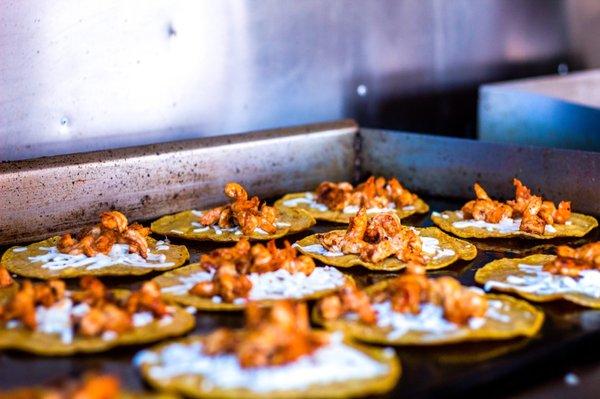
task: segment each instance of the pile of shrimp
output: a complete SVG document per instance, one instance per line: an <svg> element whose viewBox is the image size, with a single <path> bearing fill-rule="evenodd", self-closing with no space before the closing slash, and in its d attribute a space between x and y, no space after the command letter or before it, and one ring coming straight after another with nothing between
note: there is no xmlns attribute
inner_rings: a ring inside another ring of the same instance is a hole
<svg viewBox="0 0 600 399"><path fill-rule="evenodd" d="M372 208L384 208L393 203L398 208L411 205L416 201L417 196L402 186L400 182L395 178L387 180L383 177L376 178L372 176L364 182L360 184L355 188L350 183L344 182L340 183L326 182L321 183L316 190L316 201L326 205L330 210L337 211L341 211L347 206L351 205Z"/></svg>
<svg viewBox="0 0 600 399"><path fill-rule="evenodd" d="M72 237L69 233L61 237L57 245L58 250L62 253L74 255L84 254L91 257L99 253L108 254L116 243L129 245L129 253L136 253L145 259L148 253L148 246L146 238L149 234L150 230L136 223L128 225L128 220L121 212L115 211L101 213L99 224L83 232L78 239Z"/></svg>
<svg viewBox="0 0 600 399"><path fill-rule="evenodd" d="M269 308L263 308L255 303L250 303L245 312L246 320L244 329L238 331L222 328L217 330L203 339L203 352L208 355L235 354L243 368L250 368L283 365L294 361L303 356L312 354L319 348L328 343L328 335L312 331L310 327L306 303L299 303L291 301L279 301Z"/></svg>
<svg viewBox="0 0 600 399"><path fill-rule="evenodd" d="M543 266L543 270L551 273L575 277L579 276L581 271L586 270L600 270L600 242L592 242L578 248L574 248L567 246L558 246L556 249L557 257Z"/></svg>
<svg viewBox="0 0 600 399"><path fill-rule="evenodd" d="M318 240L323 247L330 251L359 255L363 261L377 263L393 255L403 262L414 262L422 264L425 262L422 252L422 242L414 230L401 225L400 219L396 213L380 213L371 218L367 217L366 208L362 207L355 217L351 218L346 232L334 231L317 235Z"/></svg>
<svg viewBox="0 0 600 399"><path fill-rule="evenodd" d="M191 294L206 297L220 296L226 302L231 302L237 298L247 298L253 285L246 275L253 273L265 273L283 269L292 274L297 273L311 274L316 266L311 257L303 255L298 256L296 250L286 240L282 249L277 248L274 240L269 241L266 245L258 244L251 246L248 240L243 238L234 247L217 249L201 256L200 263L205 270L214 270L214 275L211 281L200 282L190 289Z"/></svg>
<svg viewBox="0 0 600 399"><path fill-rule="evenodd" d="M204 226L210 226L216 224L222 228L231 228L238 225L244 235L252 235L257 227L268 233L273 235L277 230L276 224L277 215L277 211L275 207L267 206L264 202L261 206L259 199L255 196L249 199L246 190L238 183L230 182L225 185L224 192L227 197L231 200L231 204L214 208L204 212L199 218L199 223Z"/></svg>
<svg viewBox="0 0 600 399"><path fill-rule="evenodd" d="M531 233L540 234L544 233L546 224L550 225L557 224L563 224L568 220L571 215L571 205L570 201L561 201L557 208L552 201L543 200L541 196L532 195L530 189L523 185L521 181L516 178L512 180L515 187L515 199L504 203L491 199L482 187L475 182L474 189L477 199L468 202L462 207L462 211L466 219L483 220L490 223L498 223L504 218L521 218L520 230Z"/></svg>
<svg viewBox="0 0 600 399"><path fill-rule="evenodd" d="M372 292L368 294L350 283L336 293L321 299L317 304L318 309L322 317L326 320L335 320L348 313L356 313L361 322L367 324L376 324L377 316L372 304L390 301L394 312L418 314L422 303L431 303L442 307L446 319L458 325L465 325L471 317L481 317L485 315L488 305L485 295L461 285L459 281L449 276L445 276L434 279L426 277L424 270L421 265L411 265L406 273L389 281L386 287L376 292Z"/></svg>
<svg viewBox="0 0 600 399"><path fill-rule="evenodd" d="M39 305L48 308L67 298L72 300L74 306L81 304L87 304L87 311L80 315L72 315L72 320L75 331L83 336L90 337L100 336L105 332L109 331L119 334L133 329L132 315L137 312L144 311L151 312L154 317L161 317L171 313L161 298L159 286L153 282L144 283L139 291L133 293L124 301L117 300L100 280L87 275L80 280L81 291L72 292L67 291L63 280L56 279L34 284L28 280L24 281L18 292L4 305L0 307L0 324L13 320L19 320L23 326L31 330L35 330L37 326L36 309Z"/></svg>

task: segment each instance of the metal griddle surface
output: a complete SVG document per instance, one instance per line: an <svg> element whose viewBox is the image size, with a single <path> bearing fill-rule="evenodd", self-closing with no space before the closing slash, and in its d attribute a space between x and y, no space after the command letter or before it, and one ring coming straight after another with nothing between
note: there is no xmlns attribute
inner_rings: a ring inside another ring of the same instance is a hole
<svg viewBox="0 0 600 399"><path fill-rule="evenodd" d="M563 301L539 305L546 314L546 321L539 336L529 339L519 339L501 342L481 342L439 347L409 347L396 349L402 361L403 374L398 386L385 397L452 397L468 395L498 397L567 371L566 367L590 358L600 340L600 311L589 310ZM99 371L113 373L120 376L125 387L138 390L148 389L131 363L132 357L143 347L119 348L97 355L86 355L63 358L44 358L12 351L0 352L0 388L38 385L77 376L86 371ZM520 257L536 252L551 252L553 245L567 243L578 245L600 239L599 228L582 239L546 242L523 240L472 240L478 247L478 256L470 262L461 261L432 275L451 275L472 286L475 271L490 261L502 257ZM218 313L198 312L195 333L206 333L218 327L240 327L243 320L241 313ZM215 244L180 240L171 241L188 245L193 263L201 254L219 246ZM362 284L368 284L398 273L376 273L353 269L349 271ZM110 287L136 288L143 279L129 278L108 278L103 279ZM458 209L462 202L443 199L428 199L432 210ZM287 238L292 242L306 235L338 228L340 225L320 223L310 231ZM431 226L432 222L427 215L404 219L406 225Z"/></svg>

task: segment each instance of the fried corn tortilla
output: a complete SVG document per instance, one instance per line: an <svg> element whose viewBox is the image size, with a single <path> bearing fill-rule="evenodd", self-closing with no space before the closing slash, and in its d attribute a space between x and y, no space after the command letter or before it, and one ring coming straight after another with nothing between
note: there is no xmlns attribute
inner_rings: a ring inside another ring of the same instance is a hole
<svg viewBox="0 0 600 399"><path fill-rule="evenodd" d="M307 194L315 194L313 193L301 192L288 194L275 202L275 206L281 208L302 209L308 212L313 217L318 220L321 220L340 223L349 223L350 218L356 216L356 212L352 213L345 213L341 211L323 210L312 207L307 203L299 203L291 208L283 203L287 201L293 200L301 198L305 198ZM399 209L390 209L390 211L395 211L401 219L412 215L416 213L426 213L429 211L429 207L422 199L417 198L415 202L410 206Z"/></svg>
<svg viewBox="0 0 600 399"><path fill-rule="evenodd" d="M361 345L353 342L345 341L347 345L364 353L378 362L386 365L389 370L387 375L357 380L351 380L311 385L307 389L263 392L259 392L240 388L227 388L211 387L203 383L202 376L193 374L168 378L155 378L151 374L152 365L146 363L141 365L140 369L143 379L156 389L180 393L186 397L199 398L220 398L253 399L263 398L268 399L283 398L287 399L302 398L352 398L386 393L395 386L401 374L401 364L395 353L389 350ZM176 341L183 344L190 344L200 341L201 337L195 336ZM148 351L158 353L172 342L157 345Z"/></svg>
<svg viewBox="0 0 600 399"><path fill-rule="evenodd" d="M191 210L187 210L176 214L165 216L155 221L151 225L151 230L155 233L166 236L179 237L191 240L226 242L237 241L244 236L241 233L235 234L235 231L230 231L223 229L219 235L213 228L204 229L200 226L195 226L191 223L198 223L198 215ZM299 209L283 208L277 208L279 212L277 220L283 226L278 226L275 234L263 234L255 232L251 235L246 237L252 240L269 240L281 237L308 229L316 223L315 219L311 215L304 211ZM204 230L195 232L193 230Z"/></svg>
<svg viewBox="0 0 600 399"><path fill-rule="evenodd" d="M317 306L313 308L312 318L315 323L322 325L329 330L342 330L346 335L367 343L387 345L440 345L471 341L492 340L504 340L521 336L530 337L536 334L541 328L544 318L544 313L525 301L516 299L506 295L485 294L488 300L500 301L504 307L502 314L510 317L510 323L502 322L494 318L485 317L485 323L477 329L473 329L468 326L462 326L452 331L443 331L437 334L410 330L400 336L391 338L388 334L393 330L389 327L383 328L376 325L366 325L357 320L340 319L332 321L324 321L318 312ZM365 289L367 293L379 291L388 285L389 281L382 281Z"/></svg>
<svg viewBox="0 0 600 399"><path fill-rule="evenodd" d="M188 293L183 294L163 292L162 297L167 301L177 303L181 305L194 307L201 310L212 311L236 311L246 309L246 303L239 303L215 302L211 299ZM163 274L151 280L158 284L161 289L178 285L181 285L181 277L188 277L203 270L199 263L194 263ZM338 288L318 291L301 298L292 298L300 300L311 300L316 299L334 292ZM275 300L265 300L260 303L268 306ZM351 276L345 275L346 280L352 280Z"/></svg>
<svg viewBox="0 0 600 399"><path fill-rule="evenodd" d="M127 265L122 263L89 269L85 266L75 267L67 267L56 270L44 268L42 262L33 262L28 258L48 254L43 248L56 247L60 237L56 236L46 240L28 245L24 251L22 247L13 247L8 249L2 257L2 262L10 272L29 278L47 279L56 278L73 278L87 275L98 276L111 276L142 275L157 271L163 271L176 268L184 264L189 258L189 252L185 246L169 244L167 249L157 249L157 241L150 237L146 238L150 252L154 254L165 254L164 264L171 264L167 266L160 266L160 262L147 261L151 263L157 263L156 267Z"/></svg>
<svg viewBox="0 0 600 399"><path fill-rule="evenodd" d="M461 228L455 227L452 223L467 220L460 217L460 211L445 211L440 214L433 213L431 217L432 221L442 229L462 238L504 238L517 237L535 239L549 239L561 237L583 237L593 229L598 226L598 222L594 217L577 213L572 213L569 219L572 224L568 225L554 224L555 232L546 232L542 235L518 230L510 232L490 231L485 228L472 226Z"/></svg>
<svg viewBox="0 0 600 399"><path fill-rule="evenodd" d="M477 271L475 275L476 282L483 285L491 281L497 281L503 283L507 281L508 276L513 276L520 277L528 274L520 269L518 264L533 265L542 265L555 259L556 255L549 255L537 254L521 258L505 258L493 261L489 263ZM506 292L515 293L528 300L536 302L545 302L563 299L583 306L600 309L600 297L595 297L576 292L570 293L547 293L547 294L527 292L517 287L494 287L494 289Z"/></svg>
<svg viewBox="0 0 600 399"><path fill-rule="evenodd" d="M304 238L296 243L295 246L299 252L312 257L326 264L338 267L347 268L354 266L362 266L370 270L387 271L397 271L405 268L407 264L394 257L390 257L377 264L363 261L358 255L352 254L337 256L329 256L322 254L307 251L303 248L320 243L316 234ZM437 239L441 248L453 249L454 255L431 260L426 263L426 269L431 270L443 268L455 262L460 259L469 260L475 258L477 251L475 246L463 240L452 237L435 227L429 227L425 228L416 228L421 237L428 237Z"/></svg>
<svg viewBox="0 0 600 399"><path fill-rule="evenodd" d="M115 339L106 340L101 337L85 337L74 335L72 343L64 343L58 334L49 334L20 327L9 329L0 326L0 350L13 349L44 356L68 356L77 353L94 353L103 352L118 346L137 345L153 342L170 337L180 336L195 327L195 317L176 305L171 323L161 323L161 320L155 320L144 326L136 327L131 331L118 335ZM131 292L125 290L113 290L115 297L119 299L126 299Z"/></svg>

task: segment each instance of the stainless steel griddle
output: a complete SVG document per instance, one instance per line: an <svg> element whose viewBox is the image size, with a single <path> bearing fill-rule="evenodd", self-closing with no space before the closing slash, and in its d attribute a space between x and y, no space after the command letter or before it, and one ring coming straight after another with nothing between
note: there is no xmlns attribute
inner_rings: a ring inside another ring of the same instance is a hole
<svg viewBox="0 0 600 399"><path fill-rule="evenodd" d="M351 120L330 123L116 150L4 163L0 164L0 250L10 244L28 242L93 223L100 211L112 208L124 211L131 219L148 221L165 214L194 207L201 208L223 202L222 189L225 182L234 180L246 185L251 194L273 199L287 192L310 190L323 180L357 180L371 174L397 176L426 199L433 210L456 209L471 193L472 182L479 181L494 196L508 197L512 194L511 179L516 175L534 190L553 200L572 199L576 211L600 215L600 153L515 146L360 128ZM389 397L443 397L473 394L494 397L515 384L527 385L551 375L569 358L586 358L600 340L600 312L560 302L541 305L548 318L539 336L530 339L429 348L398 348L404 369L403 378ZM42 383L74 375L92 369L120 374L126 387L146 389L130 362L138 347L113 350L104 354L63 358L43 358L10 351L0 353L0 388ZM546 242L515 240L474 240L480 252L474 261L458 263L434 273L452 275L472 285L474 272L490 260L552 250L555 243L580 244L600 238L597 229L582 239ZM197 332L207 332L219 326L239 326L242 320L240 313L199 313ZM201 253L216 248L215 244L172 240L189 246L193 262ZM365 284L390 276L386 274L351 270L358 281ZM106 278L110 286L129 287L139 285L140 278ZM432 223L428 215L406 218L405 224L427 226ZM308 232L285 238L294 240L315 232L331 229L334 225L320 224Z"/></svg>

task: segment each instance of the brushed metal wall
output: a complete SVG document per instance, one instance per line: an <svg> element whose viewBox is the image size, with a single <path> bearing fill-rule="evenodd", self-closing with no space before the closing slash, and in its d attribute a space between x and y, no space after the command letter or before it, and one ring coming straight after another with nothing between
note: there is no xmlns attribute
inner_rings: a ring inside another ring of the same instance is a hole
<svg viewBox="0 0 600 399"><path fill-rule="evenodd" d="M454 100L446 100L442 107L424 108L419 101L409 101L426 93L435 95L511 76L512 67L559 59L569 52L564 1L555 0L386 0L366 1L334 0L203 1L165 0L19 0L3 2L0 17L0 161L160 142L351 117L366 125L383 126L389 121L406 128L405 119L431 120L442 114L447 122L460 118L453 109Z"/></svg>

